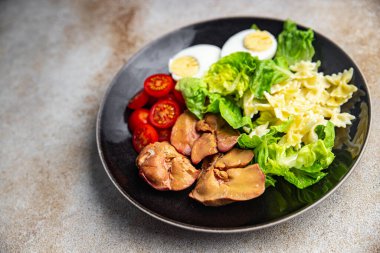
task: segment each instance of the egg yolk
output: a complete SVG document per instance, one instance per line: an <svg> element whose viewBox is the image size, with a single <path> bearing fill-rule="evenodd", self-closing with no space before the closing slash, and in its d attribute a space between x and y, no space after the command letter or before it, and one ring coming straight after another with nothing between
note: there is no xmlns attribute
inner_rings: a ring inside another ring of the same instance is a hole
<svg viewBox="0 0 380 253"><path fill-rule="evenodd" d="M191 56L183 56L175 59L174 59L170 65L170 68L173 74L174 74L181 77L189 77L193 76L197 74L199 70L199 65L198 60Z"/></svg>
<svg viewBox="0 0 380 253"><path fill-rule="evenodd" d="M245 36L244 41L244 45L248 50L261 52L267 50L272 46L273 42L273 41L269 33L265 31L256 31L254 32L249 34Z"/></svg>

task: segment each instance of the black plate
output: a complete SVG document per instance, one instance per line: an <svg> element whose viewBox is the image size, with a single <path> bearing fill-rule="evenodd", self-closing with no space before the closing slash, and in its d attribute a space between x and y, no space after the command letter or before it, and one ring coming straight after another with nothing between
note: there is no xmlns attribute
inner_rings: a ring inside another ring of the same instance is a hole
<svg viewBox="0 0 380 253"><path fill-rule="evenodd" d="M131 144L131 136L125 120L126 107L131 97L142 88L143 80L148 76L155 73L168 72L167 66L169 58L182 49L194 44L211 44L221 47L230 36L244 29L249 28L254 22L262 29L267 30L276 36L282 31L283 21L260 18L226 18L194 24L177 30L158 39L146 46L128 61L112 82L106 94L99 112L97 124L97 139L99 153L106 171L114 184L126 198L143 211L162 221L184 228L198 231L221 232L237 232L254 230L273 225L289 219L316 205L336 189L350 173L358 160L367 140L370 122L370 100L368 90L363 76L356 65L346 53L330 40L315 32L315 44L316 54L314 58L322 62L320 70L327 74L336 73L349 68L354 67L354 76L352 81L360 90L356 95L343 109L350 112L357 117L352 126L350 133L344 131L340 134L343 141L355 137L357 148L348 148L346 144L334 150L336 157L333 163L328 169L329 175L316 185L303 190L299 190L280 180L275 188L268 188L262 196L251 201L236 203L222 207L206 207L194 201L187 196L191 189L180 192L160 192L153 189L139 178L135 164L136 154ZM353 157L349 151L356 154Z"/></svg>

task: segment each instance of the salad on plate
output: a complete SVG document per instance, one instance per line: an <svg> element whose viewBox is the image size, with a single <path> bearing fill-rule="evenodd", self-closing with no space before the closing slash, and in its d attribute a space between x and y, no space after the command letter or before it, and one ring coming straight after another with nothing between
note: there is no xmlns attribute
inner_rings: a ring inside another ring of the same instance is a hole
<svg viewBox="0 0 380 253"><path fill-rule="evenodd" d="M133 135L132 140L134 148L139 154L136 161L140 176L150 185L157 190L184 190L196 183L189 196L207 206L219 206L238 201L246 201L262 195L267 187L276 187L276 182L280 177L298 188L303 189L315 184L327 175L326 170L333 161L335 156L332 150L334 146L336 128L346 128L356 118L352 115L341 111L341 106L348 101L357 90L356 86L350 84L353 74L353 68L331 75L326 75L318 70L321 62L313 59L315 52L313 44L314 34L311 29L305 30L298 29L295 23L289 20L284 23L283 30L277 37L255 25L230 37L221 48L213 45L199 44L184 49L173 56L168 62L169 74L159 73L148 77L144 82L144 88L130 100L128 107L133 110L128 119L128 125Z"/></svg>

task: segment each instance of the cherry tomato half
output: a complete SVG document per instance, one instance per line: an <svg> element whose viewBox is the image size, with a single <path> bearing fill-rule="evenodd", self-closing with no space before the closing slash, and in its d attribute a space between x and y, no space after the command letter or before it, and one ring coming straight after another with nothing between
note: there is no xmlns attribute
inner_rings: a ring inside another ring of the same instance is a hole
<svg viewBox="0 0 380 253"><path fill-rule="evenodd" d="M168 94L173 89L174 85L174 81L171 76L164 74L154 74L156 75L149 76L144 82L144 88L145 92L154 97L162 97Z"/></svg>
<svg viewBox="0 0 380 253"><path fill-rule="evenodd" d="M180 108L178 104L174 100L166 99L162 99L164 100L160 100L155 104L153 106L150 110L149 117L149 122L154 126L161 129L164 128L169 128L174 125L174 124L181 112L180 113Z"/></svg>
<svg viewBox="0 0 380 253"><path fill-rule="evenodd" d="M158 140L158 135L156 130L151 125L147 124L145 124L135 130L134 134L133 132L132 142L134 149L139 153L140 153L142 149L146 146L151 143L157 142Z"/></svg>
<svg viewBox="0 0 380 253"><path fill-rule="evenodd" d="M183 112L185 108L185 103L181 101L184 99L181 100L181 97L177 97L179 96L174 93L174 90L167 95L160 99L167 99L175 101L179 106L181 111L182 112ZM182 96L181 92L179 95Z"/></svg>
<svg viewBox="0 0 380 253"><path fill-rule="evenodd" d="M133 109L137 109L142 107L147 103L149 99L149 95L143 90L142 90L139 92L129 101L128 108Z"/></svg>
<svg viewBox="0 0 380 253"><path fill-rule="evenodd" d="M158 141L162 142L165 141L170 141L171 133L171 129L157 129L158 137Z"/></svg>
<svg viewBox="0 0 380 253"><path fill-rule="evenodd" d="M128 119L128 125L132 133L137 129L143 125L148 123L149 110L141 108L139 108L132 112L132 113Z"/></svg>

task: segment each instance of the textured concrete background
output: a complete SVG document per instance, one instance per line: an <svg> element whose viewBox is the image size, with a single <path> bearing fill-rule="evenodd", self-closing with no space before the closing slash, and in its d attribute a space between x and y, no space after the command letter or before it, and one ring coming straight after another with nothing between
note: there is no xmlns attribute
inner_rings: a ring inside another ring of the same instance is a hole
<svg viewBox="0 0 380 253"><path fill-rule="evenodd" d="M259 1L111 1L15 1L0 1L0 224L0 252L38 251L43 252L115 252L122 251L145 252L149 251L182 252L280 251L297 252L380 252L380 246L380 70L380 1ZM229 235L214 235L194 233L175 228L155 220L142 213L126 201L111 183L103 169L97 154L95 142L95 120L99 105L109 82L129 57L148 42L172 30L191 23L212 18L239 15L265 16L285 19L289 17L302 24L311 27L337 42L361 67L372 93L373 123L369 142L361 162L345 184L318 207L284 224L257 232Z"/></svg>

